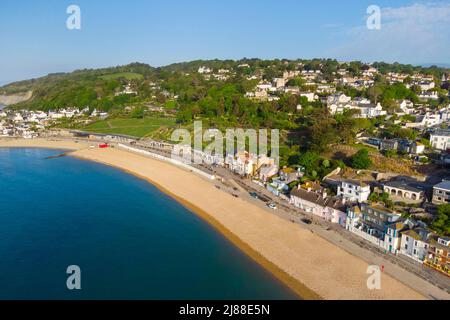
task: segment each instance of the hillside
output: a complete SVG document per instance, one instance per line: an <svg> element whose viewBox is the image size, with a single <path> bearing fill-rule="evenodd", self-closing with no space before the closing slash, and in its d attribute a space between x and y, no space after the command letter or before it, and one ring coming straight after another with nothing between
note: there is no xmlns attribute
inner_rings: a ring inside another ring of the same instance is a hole
<svg viewBox="0 0 450 320"><path fill-rule="evenodd" d="M179 63L157 68L141 63L132 63L128 65L108 68L79 70L69 73L60 73L50 74L44 77L16 82L0 87L0 103L11 105L16 108L49 110L70 107L89 107L106 111L128 105L155 100L166 103L166 99L160 96L162 92L166 97L170 94L185 94L185 102L198 101L209 93L212 89L225 82L229 84L228 91L233 91L241 97L255 85L255 81L245 81L246 77L250 75L269 80L281 75L285 71L295 70L301 64L305 70L322 70L325 79L331 79L340 67L344 66L353 74L357 74L364 65L360 62L352 62L343 64L331 59L323 60L275 60L243 59L238 61L228 60L215 60L205 61L201 60ZM433 75L438 79L449 70L433 66L427 68L398 64L374 63L383 73L392 72L402 72L410 74L417 72ZM196 72L201 67L206 67L216 72L220 70L233 70L233 75L226 81L207 81ZM134 96L117 94L127 85L131 85L132 90L138 93Z"/></svg>
<svg viewBox="0 0 450 320"><path fill-rule="evenodd" d="M432 66L427 68L399 64L375 63L368 65L358 61L340 62L330 59L296 60L275 60L243 59L238 61L229 60L191 61L156 68L140 63L108 68L79 70L69 73L51 74L45 77L13 83L0 88L0 94L10 99L32 93L29 99L16 100L10 108L20 109L57 110L71 108L96 110L106 112L107 119L96 119L91 111L76 121L65 117L59 121L53 121L52 126L78 129L103 133L113 133L167 140L174 128L181 127L192 130L194 120L203 120L203 128L216 128L222 131L228 128L279 129L281 136L280 147L281 165L306 167L306 174L312 178L323 177L338 166L344 166L355 151L341 152L340 146L348 147L355 144L357 135L364 133L375 138L427 139L419 131L401 127L404 121L415 121L415 117L410 115L409 120L399 119L397 115L398 101L409 100L424 111L431 113L448 106L448 80L449 70ZM378 154L372 154L372 169L413 174L413 168ZM329 98L344 96L351 100L355 108L333 113L327 104ZM419 99L420 94L437 91L438 98L424 102ZM361 116L362 109L370 109L378 114ZM380 103L381 110L376 109L376 103Z"/></svg>
<svg viewBox="0 0 450 320"><path fill-rule="evenodd" d="M49 110L67 107L83 107L88 106L105 110L110 108L114 105L123 105L124 101L115 98L115 94L125 83L134 81L140 82L152 75L154 68L144 64L134 63L129 65L110 68L78 70L70 73L64 73L50 74L45 77L17 82L9 84L0 88L0 97L4 104L11 105L16 108ZM27 99L19 99L23 95L28 95ZM33 96L28 96L31 91Z"/></svg>

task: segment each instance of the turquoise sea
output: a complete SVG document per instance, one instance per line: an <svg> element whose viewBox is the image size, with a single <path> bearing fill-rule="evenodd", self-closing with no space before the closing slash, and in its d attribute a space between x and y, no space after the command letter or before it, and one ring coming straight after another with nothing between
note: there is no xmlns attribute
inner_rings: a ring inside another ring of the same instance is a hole
<svg viewBox="0 0 450 320"><path fill-rule="evenodd" d="M295 299L293 292L245 255L203 220L147 182L110 167L70 157L45 159L62 151L41 149L0 149L0 299ZM81 290L68 290L66 284L67 277L66 270L69 265L78 265L81 270Z"/></svg>

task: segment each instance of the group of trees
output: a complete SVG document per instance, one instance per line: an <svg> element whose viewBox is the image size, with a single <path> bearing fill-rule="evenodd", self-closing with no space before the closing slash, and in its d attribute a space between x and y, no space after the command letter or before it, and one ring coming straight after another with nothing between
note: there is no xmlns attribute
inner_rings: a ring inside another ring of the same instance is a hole
<svg viewBox="0 0 450 320"><path fill-rule="evenodd" d="M336 161L330 160L321 156L317 153L312 151L306 151L293 154L289 157L289 165L294 166L300 167L304 169L305 177L308 179L315 180L319 178L323 178L331 172L338 167L344 167L345 165L340 161Z"/></svg>
<svg viewBox="0 0 450 320"><path fill-rule="evenodd" d="M418 133L382 119L356 119L352 110L332 116L320 101L310 102L304 97L288 94L277 93L279 101L256 101L245 97L246 92L254 90L259 80L249 80L248 75L257 75L269 80L282 75L284 71L303 70L321 70L323 79L329 81L340 77L336 71L346 68L353 76L359 76L368 66L358 61L342 64L332 59L294 60L265 60L245 58L239 61L226 60L198 61L180 63L158 68L153 68L144 64L134 63L126 66L94 70L79 70L69 74L55 74L39 79L21 82L8 86L9 90L18 90L25 87L34 90L33 99L17 106L21 108L38 108L46 110L67 107L84 107L113 112L127 106L136 106L129 116L140 118L146 114L142 106L146 101L157 104L175 113L179 124L188 126L194 119L205 119L211 125L220 129L231 126L249 128L276 128L286 133L282 140L282 158L287 164L292 155L308 152L318 155L322 155L331 149L334 144L354 144L356 134L365 131L371 133L378 131L380 137L415 139ZM344 87L336 88L353 97L360 96L369 98L374 102L380 102L387 108L394 108L396 99L407 99L417 102L417 93L403 84L388 84L382 75L376 77L374 86L366 90ZM390 72L406 72L410 74L414 72L430 73L436 76L443 70L432 68L426 69L396 64L392 65L379 63L374 65L383 73ZM206 66L216 72L221 69L232 70L227 81L207 79L196 71L202 66ZM305 165L311 176L320 175L337 166L333 161L330 165L322 159L316 159L315 165ZM365 154L359 153L346 163L357 169L370 167ZM298 87L303 90L307 89L306 82L301 76L289 80L288 85ZM137 91L137 95L116 95L128 82ZM379 125L383 121L383 130L375 130ZM127 74L136 75L127 79ZM297 151L293 146L300 146Z"/></svg>
<svg viewBox="0 0 450 320"><path fill-rule="evenodd" d="M439 233L443 235L449 236L450 234L450 204L439 205L437 213L437 217L432 224L432 228Z"/></svg>

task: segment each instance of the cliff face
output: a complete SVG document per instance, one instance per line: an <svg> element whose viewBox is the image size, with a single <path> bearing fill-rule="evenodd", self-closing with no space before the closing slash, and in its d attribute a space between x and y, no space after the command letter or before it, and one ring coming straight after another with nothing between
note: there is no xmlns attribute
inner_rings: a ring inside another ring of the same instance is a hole
<svg viewBox="0 0 450 320"><path fill-rule="evenodd" d="M0 104L7 105L5 106L16 104L25 101L29 100L32 96L32 91L27 91L29 92L24 93L8 95L0 95Z"/></svg>

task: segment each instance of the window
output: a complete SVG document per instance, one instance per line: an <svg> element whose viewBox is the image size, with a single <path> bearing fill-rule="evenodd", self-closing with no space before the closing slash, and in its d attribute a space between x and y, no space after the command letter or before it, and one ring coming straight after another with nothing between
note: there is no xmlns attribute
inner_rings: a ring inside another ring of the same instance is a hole
<svg viewBox="0 0 450 320"><path fill-rule="evenodd" d="M408 250L408 246L409 245L405 244L405 250Z"/></svg>

